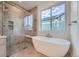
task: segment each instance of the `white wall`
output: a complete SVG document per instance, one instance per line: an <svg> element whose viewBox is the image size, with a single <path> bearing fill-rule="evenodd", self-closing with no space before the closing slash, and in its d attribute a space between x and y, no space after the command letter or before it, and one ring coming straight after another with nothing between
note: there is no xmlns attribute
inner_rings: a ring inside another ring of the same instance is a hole
<svg viewBox="0 0 79 59"><path fill-rule="evenodd" d="M78 27L78 23L72 23L72 21L78 21L78 13L77 15L78 11L77 13L78 9L77 11L78 6L77 8L77 2L75 1L76 2L71 2L71 37L72 49L72 56L77 57L79 57L79 43L78 34L79 36Z"/></svg>
<svg viewBox="0 0 79 59"><path fill-rule="evenodd" d="M49 1L51 2L46 2L39 5L38 8L38 35L42 35L46 36L48 32L49 33L54 37L62 38L66 39L70 39L69 26L68 28L69 21L69 17L70 16L66 16L66 27L67 25L66 32L65 33L59 32L58 33L51 31L45 32L41 32L40 28L41 30L40 25L41 18L40 20L41 17L40 16L41 10L45 9L57 4L61 3L63 2L55 2L51 1L53 2ZM69 10L70 7L66 7L66 10ZM69 12L66 12L66 15L68 15ZM66 5L68 5L68 2L66 2Z"/></svg>

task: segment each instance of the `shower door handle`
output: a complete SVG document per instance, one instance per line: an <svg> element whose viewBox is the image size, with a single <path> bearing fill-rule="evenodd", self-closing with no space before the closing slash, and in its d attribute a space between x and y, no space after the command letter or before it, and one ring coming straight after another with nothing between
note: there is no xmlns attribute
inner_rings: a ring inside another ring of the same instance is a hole
<svg viewBox="0 0 79 59"><path fill-rule="evenodd" d="M74 24L78 22L77 21L73 21L68 25L71 26L74 22Z"/></svg>
<svg viewBox="0 0 79 59"><path fill-rule="evenodd" d="M72 21L72 23L77 23L77 21Z"/></svg>

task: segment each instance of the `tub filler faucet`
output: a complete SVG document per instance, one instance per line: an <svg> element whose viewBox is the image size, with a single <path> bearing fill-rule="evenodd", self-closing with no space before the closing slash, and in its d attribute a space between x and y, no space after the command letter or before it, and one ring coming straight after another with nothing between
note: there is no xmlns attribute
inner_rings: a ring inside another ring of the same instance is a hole
<svg viewBox="0 0 79 59"><path fill-rule="evenodd" d="M46 37L51 37L53 36L49 33L47 33Z"/></svg>

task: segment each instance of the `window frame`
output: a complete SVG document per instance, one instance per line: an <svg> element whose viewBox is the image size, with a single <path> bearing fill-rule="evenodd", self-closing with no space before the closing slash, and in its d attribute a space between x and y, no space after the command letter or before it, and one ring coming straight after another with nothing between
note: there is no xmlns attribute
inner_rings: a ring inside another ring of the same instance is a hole
<svg viewBox="0 0 79 59"><path fill-rule="evenodd" d="M65 4L65 14L64 12L65 18L65 32L66 30L66 21L67 23L66 18L66 3L65 2L61 2L61 3L56 4L44 9L40 11L40 20L41 18L40 23L40 30L43 32L47 32L47 29L46 31L43 31L42 28L42 14L41 16L42 12L43 11L48 9L52 9L52 7L56 7L60 5ZM48 30L49 31L53 31L52 28L52 20L50 20L50 30ZM51 15L50 16L52 16L52 10L50 10ZM49 18L51 19L52 17Z"/></svg>

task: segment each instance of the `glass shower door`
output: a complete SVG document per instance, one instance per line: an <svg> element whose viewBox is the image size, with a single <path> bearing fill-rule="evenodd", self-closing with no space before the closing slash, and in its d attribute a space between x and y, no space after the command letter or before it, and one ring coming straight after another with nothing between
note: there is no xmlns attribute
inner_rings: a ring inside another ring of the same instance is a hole
<svg viewBox="0 0 79 59"><path fill-rule="evenodd" d="M0 35L2 35L2 3L0 3Z"/></svg>

